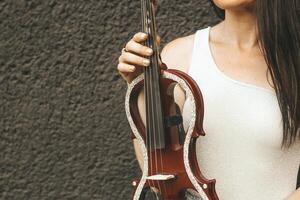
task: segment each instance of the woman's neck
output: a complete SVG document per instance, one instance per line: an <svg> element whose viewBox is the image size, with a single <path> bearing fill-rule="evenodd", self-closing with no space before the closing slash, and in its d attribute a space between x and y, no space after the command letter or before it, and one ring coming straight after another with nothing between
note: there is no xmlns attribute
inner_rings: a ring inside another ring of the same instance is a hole
<svg viewBox="0 0 300 200"><path fill-rule="evenodd" d="M243 9L245 10L226 10L225 13L225 19L220 25L220 31L223 35L222 36L224 42L229 43L235 45L239 48L243 49L247 49L255 47L258 43L257 41L258 37L256 21L256 17L253 11L248 9L249 10Z"/></svg>

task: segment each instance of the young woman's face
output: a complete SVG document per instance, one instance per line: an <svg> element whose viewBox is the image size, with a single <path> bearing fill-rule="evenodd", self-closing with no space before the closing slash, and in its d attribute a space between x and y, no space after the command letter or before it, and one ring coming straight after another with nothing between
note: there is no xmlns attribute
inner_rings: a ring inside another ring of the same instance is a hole
<svg viewBox="0 0 300 200"><path fill-rule="evenodd" d="M254 5L255 0L213 0L214 3L220 8L226 10L224 9L229 9L229 10L233 9L250 8Z"/></svg>

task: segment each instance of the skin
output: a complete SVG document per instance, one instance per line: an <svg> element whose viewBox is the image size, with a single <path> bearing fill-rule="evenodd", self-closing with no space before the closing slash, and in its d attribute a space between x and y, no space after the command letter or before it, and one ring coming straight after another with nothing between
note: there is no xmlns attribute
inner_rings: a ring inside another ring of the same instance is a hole
<svg viewBox="0 0 300 200"><path fill-rule="evenodd" d="M258 40L258 36L256 22L256 17L253 11L253 5L256 0L213 0L218 7L225 9L225 20L211 27L210 36L210 47L215 61L221 72L233 79L267 89L273 90L273 84L262 52ZM120 74L126 82L130 83L136 76L142 72L142 67L147 67L150 61L142 56L149 56L153 53L149 48L140 44L147 39L147 35L143 33L136 33L133 37L127 44L125 48L128 52L123 51L119 59L119 63L117 68ZM170 68L177 69L187 73L190 65L194 39L194 34L188 36L179 38L172 41L165 46L161 53L162 61ZM178 87L174 90L175 100L181 109L185 100L183 91ZM139 110L143 120L145 123L144 94L142 90L138 99ZM136 153L140 166L143 166L142 159L138 144L134 140L134 145ZM300 188L285 199L290 200L300 199ZM160 42L159 37L156 41Z"/></svg>

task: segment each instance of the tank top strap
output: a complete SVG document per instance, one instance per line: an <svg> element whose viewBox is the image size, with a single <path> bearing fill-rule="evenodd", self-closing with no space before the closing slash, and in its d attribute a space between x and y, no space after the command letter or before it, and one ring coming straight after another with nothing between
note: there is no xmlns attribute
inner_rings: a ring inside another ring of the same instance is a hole
<svg viewBox="0 0 300 200"><path fill-rule="evenodd" d="M209 58L208 50L209 46L209 37L209 30L210 26L207 27L202 29L197 30L194 37L194 42L190 67L189 66L188 74L193 77L197 79L197 75L198 76L202 74L207 74L208 70Z"/></svg>

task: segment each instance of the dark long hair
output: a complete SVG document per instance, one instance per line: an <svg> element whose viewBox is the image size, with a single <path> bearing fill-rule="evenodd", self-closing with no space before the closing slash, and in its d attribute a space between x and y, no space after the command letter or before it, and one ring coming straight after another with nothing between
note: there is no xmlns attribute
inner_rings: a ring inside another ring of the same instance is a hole
<svg viewBox="0 0 300 200"><path fill-rule="evenodd" d="M300 139L299 129L300 123L300 54L299 50L300 44L300 0L256 0L255 5L255 10L257 18L257 24L259 36L259 42L271 75L282 116L283 128L283 134L282 147L290 147L297 139ZM225 12L214 4L212 0L210 0L216 13L221 19L225 20Z"/></svg>

